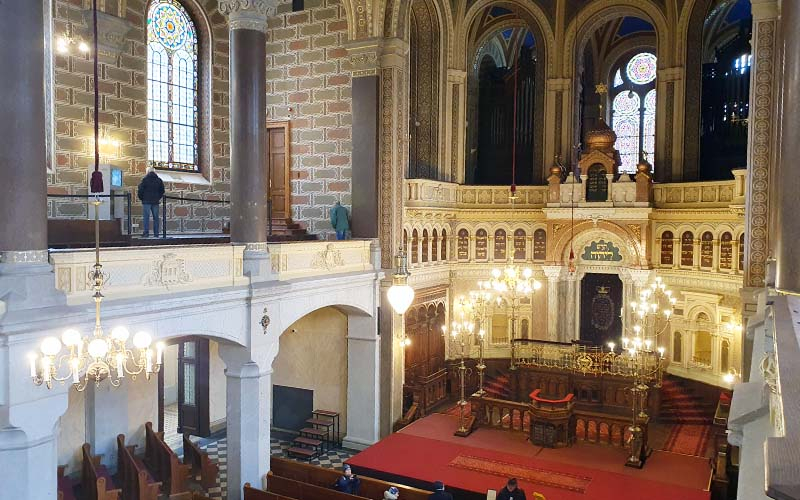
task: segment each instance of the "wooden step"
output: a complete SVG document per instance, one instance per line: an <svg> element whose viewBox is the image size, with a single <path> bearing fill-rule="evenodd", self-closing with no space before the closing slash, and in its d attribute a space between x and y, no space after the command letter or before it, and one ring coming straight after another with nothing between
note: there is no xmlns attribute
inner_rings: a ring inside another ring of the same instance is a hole
<svg viewBox="0 0 800 500"><path fill-rule="evenodd" d="M310 449L299 447L291 447L286 450L288 454L293 455L297 455L309 458L312 458L318 454L318 451Z"/></svg>
<svg viewBox="0 0 800 500"><path fill-rule="evenodd" d="M316 410L312 412L313 414L318 415L329 417L335 417L339 416L339 413L337 412L332 411L328 410Z"/></svg>
<svg viewBox="0 0 800 500"><path fill-rule="evenodd" d="M311 418L306 420L306 423L327 427L329 427L333 425L333 424L332 420Z"/></svg>
<svg viewBox="0 0 800 500"><path fill-rule="evenodd" d="M327 430L324 430L312 428L304 428L299 431L301 434L307 434L318 437L326 438L328 434Z"/></svg>
<svg viewBox="0 0 800 500"><path fill-rule="evenodd" d="M316 439L301 436L295 438L292 442L304 445L309 446L317 447L322 445L323 441Z"/></svg>

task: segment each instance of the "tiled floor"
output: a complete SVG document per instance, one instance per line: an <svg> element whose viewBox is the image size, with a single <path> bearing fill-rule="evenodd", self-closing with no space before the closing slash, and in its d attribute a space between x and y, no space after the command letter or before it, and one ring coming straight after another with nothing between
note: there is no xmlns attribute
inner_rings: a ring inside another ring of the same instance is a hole
<svg viewBox="0 0 800 500"><path fill-rule="evenodd" d="M226 498L227 492L227 441L226 437L206 439L193 438L192 441L199 441L202 449L206 451L211 459L219 464L218 484L207 492L209 497L216 500ZM308 462L325 467L341 469L345 461L358 452L341 448L330 451ZM286 458L291 458L286 455L285 451L291 444L287 441L276 439L271 439L271 455ZM182 453L182 448L178 453Z"/></svg>
<svg viewBox="0 0 800 500"><path fill-rule="evenodd" d="M177 433L178 419L178 404L167 406L164 407L164 441L173 449L182 448L182 434Z"/></svg>

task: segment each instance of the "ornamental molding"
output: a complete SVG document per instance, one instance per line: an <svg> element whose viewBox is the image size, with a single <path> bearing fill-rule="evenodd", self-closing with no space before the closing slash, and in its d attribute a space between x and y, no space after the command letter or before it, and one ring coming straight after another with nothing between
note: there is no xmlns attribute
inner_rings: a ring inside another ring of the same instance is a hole
<svg viewBox="0 0 800 500"><path fill-rule="evenodd" d="M264 335L268 334L267 333L267 330L271 320L269 316L268 317L268 312L267 307L265 307L264 306L263 315L260 321L260 324L262 327Z"/></svg>
<svg viewBox="0 0 800 500"><path fill-rule="evenodd" d="M112 57L118 57L125 47L125 44L128 33L134 28L134 24L127 20L101 11L97 11L98 27L98 50L100 54ZM84 23L87 27L87 35L88 39L92 39L91 27L93 23L93 13L92 9L84 9L83 14Z"/></svg>
<svg viewBox="0 0 800 500"><path fill-rule="evenodd" d="M315 269L324 269L329 271L337 267L341 267L345 264L340 251L334 248L334 244L328 244L324 250L317 253L310 266Z"/></svg>
<svg viewBox="0 0 800 500"><path fill-rule="evenodd" d="M227 17L230 30L242 29L259 31L265 33L267 32L267 18L275 15L277 2L270 0L218 0L218 8L219 12Z"/></svg>
<svg viewBox="0 0 800 500"><path fill-rule="evenodd" d="M28 251L6 251L0 252L0 264L44 264L48 263L48 250L30 250Z"/></svg>
<svg viewBox="0 0 800 500"><path fill-rule="evenodd" d="M167 253L162 256L161 260L153 263L150 271L142 277L142 284L149 287L158 286L162 286L166 288L176 285L185 284L193 281L193 277L186 271L186 260L178 257L176 253Z"/></svg>

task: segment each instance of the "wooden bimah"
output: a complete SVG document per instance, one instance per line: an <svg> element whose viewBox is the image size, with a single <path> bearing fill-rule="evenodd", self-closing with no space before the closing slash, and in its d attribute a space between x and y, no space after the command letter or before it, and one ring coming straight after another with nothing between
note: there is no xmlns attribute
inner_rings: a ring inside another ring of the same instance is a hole
<svg viewBox="0 0 800 500"><path fill-rule="evenodd" d="M111 476L107 469L100 462L102 456L93 456L91 453L91 448L90 444L86 443L82 446L82 455L83 459L82 468L82 478L81 482L84 496L87 500L120 500L121 496L121 490L116 488Z"/></svg>
<svg viewBox="0 0 800 500"><path fill-rule="evenodd" d="M552 448L571 446L575 440L575 429L576 423L574 412L573 394L569 393L566 397L557 400L540 397L541 389L536 389L530 393L530 442L536 445Z"/></svg>

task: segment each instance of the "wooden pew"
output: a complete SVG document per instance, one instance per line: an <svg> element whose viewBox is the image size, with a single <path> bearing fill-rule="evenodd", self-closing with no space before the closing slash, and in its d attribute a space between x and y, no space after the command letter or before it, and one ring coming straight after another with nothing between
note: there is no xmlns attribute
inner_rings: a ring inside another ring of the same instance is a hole
<svg viewBox="0 0 800 500"><path fill-rule="evenodd" d="M125 436L121 433L117 438L117 469L118 477L122 487L123 496L125 500L158 500L159 490L162 486L162 482L156 482L147 470L143 462L134 456L135 445L125 447Z"/></svg>
<svg viewBox="0 0 800 500"><path fill-rule="evenodd" d="M276 493L269 492L251 487L249 483L245 483L243 490L243 500L296 500L291 498L275 494Z"/></svg>
<svg viewBox="0 0 800 500"><path fill-rule="evenodd" d="M274 475L313 485L328 487L334 483L341 476L341 471L317 466L277 457L271 457L270 466L271 471ZM361 482L359 493L362 496L373 499L382 499L385 491L392 486L396 487L400 492L400 498L404 500L427 500L432 492L399 484L359 475Z"/></svg>
<svg viewBox="0 0 800 500"><path fill-rule="evenodd" d="M301 482L273 475L270 471L267 478L267 491L273 493L298 500L353 500L360 499L365 500L367 497L353 495L337 491L332 489L331 485L324 487ZM382 492L379 498L384 497Z"/></svg>
<svg viewBox="0 0 800 500"><path fill-rule="evenodd" d="M57 496L58 500L75 500L72 480L64 474L66 467L62 465L57 467Z"/></svg>
<svg viewBox="0 0 800 500"><path fill-rule="evenodd" d="M201 486L207 490L216 486L217 477L219 468L218 464L212 462L207 453L201 450L199 446L190 440L187 434L183 434L183 445L184 463L191 465L191 474L195 477L199 469Z"/></svg>
<svg viewBox="0 0 800 500"><path fill-rule="evenodd" d="M90 444L86 443L82 447L83 462L82 467L82 486L84 497L88 500L120 500L121 494L121 490L114 487L113 481L108 471L104 466L100 464L101 456L92 456Z"/></svg>
<svg viewBox="0 0 800 500"><path fill-rule="evenodd" d="M170 499L191 498L191 493L188 489L188 480L191 467L187 464L183 464L175 453L163 440L163 433L153 431L151 422L146 422L145 427L145 463L155 479L162 482L162 492L168 495Z"/></svg>

